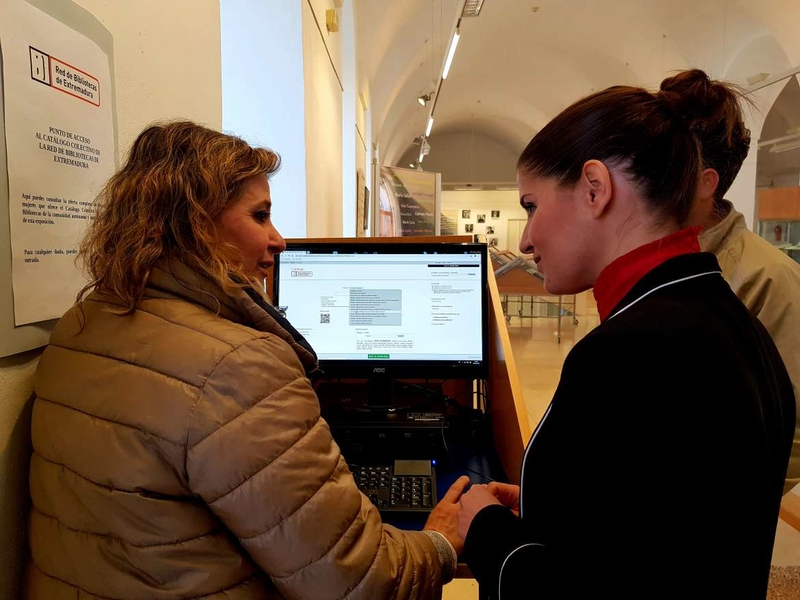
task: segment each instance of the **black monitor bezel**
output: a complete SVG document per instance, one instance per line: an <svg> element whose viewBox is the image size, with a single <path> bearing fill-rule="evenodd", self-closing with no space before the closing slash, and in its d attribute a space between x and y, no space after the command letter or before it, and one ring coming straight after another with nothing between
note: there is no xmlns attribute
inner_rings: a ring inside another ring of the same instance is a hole
<svg viewBox="0 0 800 600"><path fill-rule="evenodd" d="M320 368L328 378L370 379L376 377L395 379L484 379L488 376L489 354L489 297L488 278L489 258L486 244L471 242L428 242L400 241L396 242L318 241L289 240L287 244L287 250L302 250L349 253L356 252L395 254L451 253L479 252L483 266L481 270L482 305L481 310L482 351L483 359L480 364L463 364L452 361L433 361L411 360L384 361L375 359L365 360L320 360ZM276 255L273 270L272 285L273 303L280 308L280 255ZM286 316L291 324L291 312Z"/></svg>

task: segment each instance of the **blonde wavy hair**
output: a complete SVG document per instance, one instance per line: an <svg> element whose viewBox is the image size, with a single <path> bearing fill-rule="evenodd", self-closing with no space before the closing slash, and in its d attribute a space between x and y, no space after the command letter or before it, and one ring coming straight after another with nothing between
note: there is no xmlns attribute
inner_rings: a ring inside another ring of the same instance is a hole
<svg viewBox="0 0 800 600"><path fill-rule="evenodd" d="M121 300L124 314L132 313L140 301L153 265L162 257L179 260L194 270L205 274L228 291L239 282L249 281L236 252L219 238L215 220L227 205L239 198L245 182L257 175L271 176L280 167L280 156L268 149L251 147L241 139L186 121L152 125L145 129L134 142L124 166L110 178L96 199L97 214L81 243L79 255L90 277L90 282L77 295L78 304L92 291L112 294Z"/></svg>

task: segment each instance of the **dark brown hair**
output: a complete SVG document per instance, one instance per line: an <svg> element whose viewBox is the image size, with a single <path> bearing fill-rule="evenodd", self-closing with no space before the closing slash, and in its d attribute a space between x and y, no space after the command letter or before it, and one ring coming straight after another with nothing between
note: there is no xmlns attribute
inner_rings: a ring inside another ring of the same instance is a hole
<svg viewBox="0 0 800 600"><path fill-rule="evenodd" d="M641 88L614 86L575 102L552 120L531 140L518 161L518 169L533 175L555 179L561 186L572 187L578 182L585 162L594 159L622 168L625 174L639 189L651 208L665 220L675 220L680 226L685 223L693 203L698 181L700 158L698 142L671 100L662 94L653 94Z"/></svg>
<svg viewBox="0 0 800 600"><path fill-rule="evenodd" d="M175 122L147 127L135 140L125 164L106 184L96 200L97 213L81 244L80 255L90 276L90 283L78 294L78 303L92 290L113 294L122 300L123 314L132 312L140 300L151 269L156 261L165 256L178 259L196 271L205 274L228 290L233 285L232 276L239 281L248 281L237 256L218 236L215 219L229 203L238 199L246 181L255 176L273 174L280 166L280 157L270 150L251 147L240 138L215 131L190 122Z"/></svg>
<svg viewBox="0 0 800 600"><path fill-rule="evenodd" d="M734 84L710 79L706 72L693 68L663 80L660 87L661 91L671 97L677 109L686 115L691 128L700 142L703 167L715 169L719 176L719 182L715 194L715 202L719 204L730 187L748 154L751 138L750 132L745 126L740 101L751 103L744 95L744 90Z"/></svg>

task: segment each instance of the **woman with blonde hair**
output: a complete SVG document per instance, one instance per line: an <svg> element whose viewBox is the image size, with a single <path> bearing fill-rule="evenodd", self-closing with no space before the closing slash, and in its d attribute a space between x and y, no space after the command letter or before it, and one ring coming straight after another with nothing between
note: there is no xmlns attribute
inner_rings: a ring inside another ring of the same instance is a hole
<svg viewBox="0 0 800 600"><path fill-rule="evenodd" d="M451 577L460 543L451 519L466 478L457 482L430 516L424 532L406 532L382 524L377 509L359 492L330 433L309 380L317 367L316 355L303 338L268 303L262 291L264 279L285 242L272 223L269 178L279 168L279 157L267 149L253 148L241 140L185 121L148 127L135 142L125 165L111 178L98 198L98 212L80 249L91 280L57 326L37 368L32 431L30 546L27 593L28 598L184 598L439 598L442 584Z"/></svg>

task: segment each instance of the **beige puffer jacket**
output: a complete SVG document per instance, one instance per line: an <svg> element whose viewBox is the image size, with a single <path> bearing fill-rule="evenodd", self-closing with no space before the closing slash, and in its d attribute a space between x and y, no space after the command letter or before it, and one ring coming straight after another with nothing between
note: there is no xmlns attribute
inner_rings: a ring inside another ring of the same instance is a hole
<svg viewBox="0 0 800 600"><path fill-rule="evenodd" d="M232 297L176 262L154 269L141 305L131 316L116 316L110 299L93 293L84 303L86 325L81 331L75 307L60 320L37 369L32 431L30 544L33 557L27 573L26 597L40 599L141 599L386 598L440 598L442 570L432 541L422 532L404 532L382 523L376 508L359 492L319 410L318 400L305 373L315 366L315 357L243 290Z"/></svg>
<svg viewBox="0 0 800 600"><path fill-rule="evenodd" d="M703 251L712 252L716 255L724 277L738 297L768 330L784 362L792 382L797 406L795 434L784 489L784 495L800 483L800 334L800 302L800 265L787 255L754 232L748 229L743 215L734 209L730 202L724 201L728 215L718 224L702 232L698 239Z"/></svg>

